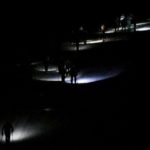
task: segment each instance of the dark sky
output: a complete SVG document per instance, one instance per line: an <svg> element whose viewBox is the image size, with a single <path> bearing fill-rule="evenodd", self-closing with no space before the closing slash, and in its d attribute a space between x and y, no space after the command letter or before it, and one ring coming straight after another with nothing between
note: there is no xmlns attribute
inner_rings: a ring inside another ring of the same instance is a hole
<svg viewBox="0 0 150 150"><path fill-rule="evenodd" d="M129 13L131 12L140 16L149 16L148 11L148 5L144 1L140 2L123 1L118 2L102 1L103 0L95 2L93 1L87 2L89 1L80 1L60 2L62 1L47 3L27 3L23 2L19 3L10 3L3 6L1 21L1 27L2 45L3 49L12 49L21 48L36 49L40 47L40 40L54 40L63 34L69 29L81 24L85 24L88 26L92 26L99 23L112 20L114 17L123 13Z"/></svg>
<svg viewBox="0 0 150 150"><path fill-rule="evenodd" d="M2 14L2 19L4 24L4 28L8 28L10 31L21 34L21 32L28 32L32 34L31 30L32 31L39 32L43 32L43 27L45 31L46 30L50 30L50 32L53 32L49 29L56 27L56 29L60 28L62 31L66 26L68 27L72 26L76 24L86 23L87 24L92 24L96 22L100 22L104 20L108 20L122 13L134 13L143 16L149 12L147 6L147 4L143 2L145 1L139 2L133 2L128 0L124 1L110 1L106 0L104 1L100 0L98 1L72 1L68 2L62 1L56 1L49 3L22 3L14 3L5 5L4 10Z"/></svg>

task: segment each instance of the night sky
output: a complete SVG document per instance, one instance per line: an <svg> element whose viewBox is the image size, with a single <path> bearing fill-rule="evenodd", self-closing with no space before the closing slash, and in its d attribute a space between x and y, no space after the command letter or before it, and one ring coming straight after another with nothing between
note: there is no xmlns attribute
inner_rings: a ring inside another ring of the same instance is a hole
<svg viewBox="0 0 150 150"><path fill-rule="evenodd" d="M69 3L65 2L58 2L46 4L47 3L39 3L29 4L31 3L11 4L7 5L2 9L4 9L2 17L3 21L2 20L3 27L7 29L8 32L12 32L12 38L17 32L16 38L20 39L19 38L19 36L23 37L23 35L24 35L32 39L32 36L43 39L47 37L45 32L49 31L51 33L56 33L57 29L63 32L66 28L70 28L72 26L84 23L90 25L94 24L98 22L108 21L117 16L123 13L131 13L139 15L137 16L142 16L149 15L147 10L146 3L144 3L144 1L136 3L132 3L132 2L128 0L128 1L113 2L107 1L87 2L81 1L79 2L73 1ZM46 35L44 36L40 36L40 34Z"/></svg>
<svg viewBox="0 0 150 150"><path fill-rule="evenodd" d="M22 53L22 49L26 51L39 51L45 49L49 49L49 51L54 51L54 46L58 41L62 41L65 35L73 29L81 25L85 25L85 26L90 28L94 28L98 26L102 23L111 23L114 18L121 15L123 13L132 13L138 16L138 17L142 17L149 16L147 7L146 3L132 3L128 1L113 2L107 1L88 2L82 1L77 2L76 0L71 2L63 2L47 3L49 4L43 3L12 3L3 6L2 16L1 21L1 26L2 48L6 50L2 52L7 55L9 50L10 55L18 54L18 48L20 53Z"/></svg>

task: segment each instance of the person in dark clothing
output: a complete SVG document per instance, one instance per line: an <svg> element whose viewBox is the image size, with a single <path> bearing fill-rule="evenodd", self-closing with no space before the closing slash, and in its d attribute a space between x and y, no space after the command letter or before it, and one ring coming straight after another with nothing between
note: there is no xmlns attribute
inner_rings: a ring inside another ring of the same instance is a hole
<svg viewBox="0 0 150 150"><path fill-rule="evenodd" d="M74 84L72 83L76 84L77 76L77 69L75 65L72 65L70 70L71 84Z"/></svg>
<svg viewBox="0 0 150 150"><path fill-rule="evenodd" d="M67 59L65 62L65 63L66 76L68 76L69 75L72 64L71 60Z"/></svg>
<svg viewBox="0 0 150 150"><path fill-rule="evenodd" d="M119 31L120 23L119 17L118 16L115 20L115 25L114 23L115 28L115 32Z"/></svg>
<svg viewBox="0 0 150 150"><path fill-rule="evenodd" d="M80 43L79 37L79 33L76 33L75 38L76 50L79 51L79 41Z"/></svg>
<svg viewBox="0 0 150 150"><path fill-rule="evenodd" d="M81 32L79 27L76 27L74 33L74 41L76 46L76 50L79 51L80 44L81 36Z"/></svg>
<svg viewBox="0 0 150 150"><path fill-rule="evenodd" d="M136 32L136 18L133 14L132 17L132 22L134 27L132 28L134 28L134 32Z"/></svg>
<svg viewBox="0 0 150 150"><path fill-rule="evenodd" d="M47 56L44 61L45 72L48 72L48 68L49 66L50 60L49 56Z"/></svg>
<svg viewBox="0 0 150 150"><path fill-rule="evenodd" d="M104 43L105 33L105 25L103 23L101 26L102 38Z"/></svg>
<svg viewBox="0 0 150 150"><path fill-rule="evenodd" d="M65 64L64 66L64 62L65 61L61 60L58 65L59 74L61 75L61 80L64 84L65 81L66 73Z"/></svg>
<svg viewBox="0 0 150 150"><path fill-rule="evenodd" d="M81 41L83 41L84 45L86 45L86 31L82 25L79 29L79 32L80 36L79 34Z"/></svg>
<svg viewBox="0 0 150 150"><path fill-rule="evenodd" d="M11 134L13 133L14 129L11 123L7 122L6 122L2 128L2 136L5 136L5 141L7 144L10 143Z"/></svg>
<svg viewBox="0 0 150 150"><path fill-rule="evenodd" d="M123 13L120 17L120 23L122 28L123 29L121 30L126 32L127 24L127 19L125 15Z"/></svg>

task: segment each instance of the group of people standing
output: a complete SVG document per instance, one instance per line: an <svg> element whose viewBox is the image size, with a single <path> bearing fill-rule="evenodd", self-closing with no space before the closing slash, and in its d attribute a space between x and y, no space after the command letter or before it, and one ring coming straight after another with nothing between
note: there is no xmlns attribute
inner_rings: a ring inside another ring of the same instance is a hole
<svg viewBox="0 0 150 150"><path fill-rule="evenodd" d="M132 14L126 14L128 15L123 14L121 15L119 16L121 17L116 17L114 25L115 27L115 32L119 31L120 26L121 27L121 31L131 31L131 27L133 24L133 31L136 31L136 20L134 15Z"/></svg>
<svg viewBox="0 0 150 150"><path fill-rule="evenodd" d="M57 63L59 73L61 77L61 81L64 83L65 83L65 79L68 77L70 77L70 83L74 84L72 83L76 84L77 80L77 76L78 72L77 70L77 66L74 62L69 59L66 59L62 57L62 58L59 59ZM51 63L53 62L49 59L51 58L47 56L43 61L43 62L45 73L48 73L48 69L50 64Z"/></svg>
<svg viewBox="0 0 150 150"><path fill-rule="evenodd" d="M67 59L68 60L62 60L58 63L58 67L59 73L61 76L61 80L64 84L65 82L66 77L68 77L69 75L70 79L70 83L73 84L73 83L76 84L77 82L77 73L78 75L77 67L71 60Z"/></svg>

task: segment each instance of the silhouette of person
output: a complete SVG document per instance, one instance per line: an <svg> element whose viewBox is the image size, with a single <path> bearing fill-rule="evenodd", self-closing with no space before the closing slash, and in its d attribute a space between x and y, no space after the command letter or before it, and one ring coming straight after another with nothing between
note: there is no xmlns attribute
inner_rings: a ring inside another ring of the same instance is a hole
<svg viewBox="0 0 150 150"><path fill-rule="evenodd" d="M134 28L134 32L136 32L136 18L133 14L132 17L132 22L134 27L132 28Z"/></svg>
<svg viewBox="0 0 150 150"><path fill-rule="evenodd" d="M127 22L126 21L126 17L123 13L120 17L120 22L122 29L122 31L126 31Z"/></svg>
<svg viewBox="0 0 150 150"><path fill-rule="evenodd" d="M105 30L105 25L103 23L101 26L102 36L103 36L102 39L103 37L103 42L104 42Z"/></svg>
<svg viewBox="0 0 150 150"><path fill-rule="evenodd" d="M80 26L79 31L81 40L83 41L86 46L86 32L83 26Z"/></svg>
<svg viewBox="0 0 150 150"><path fill-rule="evenodd" d="M79 51L79 46L80 46L81 31L80 30L82 29L81 27L79 28L79 27L76 27L74 31L74 41L75 41L76 49L77 51ZM81 29L80 28L81 28Z"/></svg>
<svg viewBox="0 0 150 150"><path fill-rule="evenodd" d="M68 76L69 75L72 64L71 60L67 59L65 62L65 63L66 76Z"/></svg>
<svg viewBox="0 0 150 150"><path fill-rule="evenodd" d="M47 56L44 61L45 72L48 72L48 69L50 58Z"/></svg>
<svg viewBox="0 0 150 150"><path fill-rule="evenodd" d="M76 33L75 38L76 50L79 51L79 41L80 43L79 37L79 33ZM77 30L77 32L78 32L78 31Z"/></svg>
<svg viewBox="0 0 150 150"><path fill-rule="evenodd" d="M120 21L118 16L115 20L115 32L119 31Z"/></svg>
<svg viewBox="0 0 150 150"><path fill-rule="evenodd" d="M72 65L70 71L71 80L71 84L74 84L72 83L76 84L77 76L77 69L75 65Z"/></svg>
<svg viewBox="0 0 150 150"><path fill-rule="evenodd" d="M131 28L132 18L131 14L127 16L127 27L128 31L131 31Z"/></svg>
<svg viewBox="0 0 150 150"><path fill-rule="evenodd" d="M65 79L66 75L65 77L66 72L65 65L64 66L64 62L65 61L61 60L58 65L59 74L61 75L61 80L64 84L65 80Z"/></svg>
<svg viewBox="0 0 150 150"><path fill-rule="evenodd" d="M14 129L11 123L7 122L6 122L2 128L2 136L5 136L5 141L7 144L10 143L11 134L13 133Z"/></svg>

